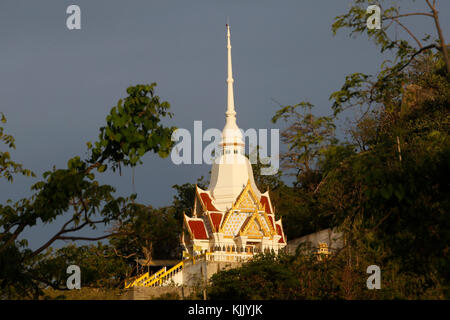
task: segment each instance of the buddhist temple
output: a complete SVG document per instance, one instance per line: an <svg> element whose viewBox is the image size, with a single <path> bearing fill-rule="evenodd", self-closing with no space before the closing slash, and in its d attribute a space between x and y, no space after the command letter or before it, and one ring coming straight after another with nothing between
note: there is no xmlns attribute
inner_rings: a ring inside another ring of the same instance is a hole
<svg viewBox="0 0 450 320"><path fill-rule="evenodd" d="M191 212L184 214L183 232L181 242L184 249L184 260L169 269L164 268L152 275L148 273L129 282L125 287L142 286L158 286L171 284L180 285L193 285L199 281L207 281L211 275L224 267L236 266L250 259L256 254L266 252L277 252L286 246L287 240L284 234L281 219L275 220L275 210L271 202L268 190L262 194L255 183L251 163L245 155L245 145L243 135L237 124L234 100L230 32L230 28L227 24L227 63L228 67L227 88L227 108L225 114L225 124L222 133L220 146L213 162L209 187L205 191L196 185L195 196L195 202Z"/></svg>
<svg viewBox="0 0 450 320"><path fill-rule="evenodd" d="M191 215L184 215L184 233L181 241L187 252L186 256L192 256L204 252L210 253L215 261L225 254L233 253L236 259L245 259L255 253L270 251L277 252L286 245L286 239L284 234L281 220L276 220L268 191L261 193L255 183L251 163L245 155L245 146L242 133L237 124L234 100L230 32L230 28L227 24L228 75L227 80L228 91L225 128L223 128L220 148L212 167L210 184L206 191L196 186L195 203Z"/></svg>

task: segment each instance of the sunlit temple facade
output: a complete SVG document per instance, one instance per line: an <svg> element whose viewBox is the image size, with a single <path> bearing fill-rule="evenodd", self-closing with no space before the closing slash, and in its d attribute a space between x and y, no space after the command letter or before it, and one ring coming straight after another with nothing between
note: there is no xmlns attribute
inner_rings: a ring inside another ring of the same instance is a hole
<svg viewBox="0 0 450 320"><path fill-rule="evenodd" d="M208 189L204 190L196 186L195 195L195 203L190 213L184 215L184 221L181 242L184 251L182 260L171 268L164 267L152 275L148 272L136 277L125 283L125 288L138 287L148 287L174 285L179 286L194 286L200 283L206 283L212 274L224 268L235 267L250 259L256 254L266 252L273 252L277 253L286 246L287 242L281 219L275 220L275 209L272 205L268 191L261 193L255 183L251 163L245 155L245 146L242 132L237 125L234 103L230 36L230 29L227 24L228 73L227 82L228 91L226 117L226 123L222 132L220 149L213 163L211 174L211 179Z"/></svg>
<svg viewBox="0 0 450 320"><path fill-rule="evenodd" d="M281 220L275 220L275 213L268 191L261 193L255 183L251 164L244 151L245 147L242 133L237 125L234 101L230 36L230 29L227 24L228 75L227 80L228 91L226 117L226 123L222 133L222 140L220 146L220 151L213 164L211 174L211 180L207 191L196 186L195 197L195 203L190 215L184 215L184 232L182 238L182 244L186 251L186 256L192 256L206 252L214 256L214 261L232 254L236 260L245 259L256 253L271 251L277 252L286 245L286 241Z"/></svg>

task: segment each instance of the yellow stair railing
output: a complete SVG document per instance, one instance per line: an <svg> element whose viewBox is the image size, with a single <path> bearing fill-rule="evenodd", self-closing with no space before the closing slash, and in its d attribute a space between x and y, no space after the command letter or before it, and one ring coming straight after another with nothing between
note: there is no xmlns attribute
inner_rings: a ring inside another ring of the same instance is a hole
<svg viewBox="0 0 450 320"><path fill-rule="evenodd" d="M138 283L149 277L149 272L147 272L141 276L136 278L128 283L125 280L125 288L129 288L134 286Z"/></svg>
<svg viewBox="0 0 450 320"><path fill-rule="evenodd" d="M147 286L147 283L153 280L158 278L162 273L166 272L167 268L165 267L162 268L152 275L147 279L142 282L142 286Z"/></svg>
<svg viewBox="0 0 450 320"><path fill-rule="evenodd" d="M166 271L166 267L163 267L155 273L151 275L147 272L141 276L129 282L130 283L125 282L125 288L131 288L129 287L139 286L140 283L144 284L150 280L152 280L156 278L162 273Z"/></svg>
<svg viewBox="0 0 450 320"><path fill-rule="evenodd" d="M176 265L168 270L164 267L155 273L151 275L148 272L137 278L130 280L130 282L125 282L125 288L129 288L137 286L143 286L148 287L160 285L165 281L179 272L184 269L184 264L189 261L192 261L193 264L195 264L196 260L199 261L208 258L212 253L204 253L197 256L193 256L189 259L184 260L180 262Z"/></svg>
<svg viewBox="0 0 450 320"><path fill-rule="evenodd" d="M145 284L146 287L150 287L156 284L157 284L161 285L163 281L174 275L183 269L184 263L184 261L182 261L176 265L162 274L158 277L157 278L150 281Z"/></svg>

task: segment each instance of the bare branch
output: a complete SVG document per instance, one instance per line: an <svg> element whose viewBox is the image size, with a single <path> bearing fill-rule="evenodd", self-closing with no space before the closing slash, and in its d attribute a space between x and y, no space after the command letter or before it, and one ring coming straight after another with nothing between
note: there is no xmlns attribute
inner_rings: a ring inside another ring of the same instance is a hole
<svg viewBox="0 0 450 320"><path fill-rule="evenodd" d="M21 223L17 228L10 238L4 243L0 249L1 252L3 250L13 242L15 241L15 240L24 229L26 226L26 224L25 223Z"/></svg>
<svg viewBox="0 0 450 320"><path fill-rule="evenodd" d="M409 65L415 58L416 56L425 51L430 49L435 48L439 50L441 50L441 47L440 47L435 44L431 44L421 48L413 54L407 62L398 69L397 68L396 72L399 72ZM394 73L391 73L387 75L382 79L384 80L391 76Z"/></svg>
<svg viewBox="0 0 450 320"><path fill-rule="evenodd" d="M32 257L33 257L40 253L48 247L56 240L59 235L65 232L65 228L75 219L73 218L72 218L66 222L62 227L58 233L57 233L51 238L43 245L32 253L31 256Z"/></svg>
<svg viewBox="0 0 450 320"><path fill-rule="evenodd" d="M429 13L422 12L418 12L416 13L412 13L400 14L396 16L390 17L383 17L384 20L396 19L398 18L412 16L424 16L433 17L433 14Z"/></svg>
<svg viewBox="0 0 450 320"><path fill-rule="evenodd" d="M443 59L446 65L447 69L447 72L450 76L450 62L447 47L439 20L439 13L436 9L435 5L435 1L433 1L433 5L428 1L430 0L426 0L427 3L431 9L433 14L432 14L434 19L436 28L439 38L442 49L442 51Z"/></svg>
<svg viewBox="0 0 450 320"><path fill-rule="evenodd" d="M328 173L320 182L315 189L313 193L314 194L318 193L317 192L323 184L327 179L328 177Z"/></svg>
<svg viewBox="0 0 450 320"><path fill-rule="evenodd" d="M433 1L433 5L431 4L429 0L425 0L428 5L429 6L431 10L435 10L435 1Z"/></svg>
<svg viewBox="0 0 450 320"><path fill-rule="evenodd" d="M71 236L60 236L56 239L61 240L69 240L73 241L80 240L93 241L105 239L109 237L120 235L126 235L122 233L113 233L111 234L110 234L98 237L89 237Z"/></svg>
<svg viewBox="0 0 450 320"><path fill-rule="evenodd" d="M394 21L398 24L413 38L417 43L420 48L424 47L422 45L415 35L406 27L397 19L396 18L392 20Z"/></svg>
<svg viewBox="0 0 450 320"><path fill-rule="evenodd" d="M30 275L30 276L32 279L42 283L56 290L66 291L67 290L71 290L66 287L68 286L62 285L64 286L59 286L59 285L54 283L48 279L44 278L38 277L35 275Z"/></svg>
<svg viewBox="0 0 450 320"><path fill-rule="evenodd" d="M100 166L101 165L101 161L103 160L100 161L95 163L90 166L86 169L86 173L90 173L91 170Z"/></svg>
<svg viewBox="0 0 450 320"><path fill-rule="evenodd" d="M127 259L131 257L136 255L136 253L132 253L126 256L119 254L117 250L115 249L117 248L113 248L114 251L116 255L122 258Z"/></svg>

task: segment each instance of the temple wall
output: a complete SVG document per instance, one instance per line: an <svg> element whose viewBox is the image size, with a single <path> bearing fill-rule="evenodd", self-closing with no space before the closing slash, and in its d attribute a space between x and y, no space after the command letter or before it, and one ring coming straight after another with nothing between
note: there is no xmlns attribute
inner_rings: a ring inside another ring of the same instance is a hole
<svg viewBox="0 0 450 320"><path fill-rule="evenodd" d="M306 243L306 244L310 243L311 247L315 249L319 248L319 243L326 243L331 251L334 251L338 249L343 247L343 240L342 233L336 231L331 229L325 229L318 232L314 233L298 238L288 241L286 248L287 253L291 254L295 254L297 247L301 244Z"/></svg>
<svg viewBox="0 0 450 320"><path fill-rule="evenodd" d="M183 300L183 297L187 297L195 291L191 288L172 286L161 286L157 287L135 287L128 289L125 293L121 298L123 300L147 300L156 299L162 296L167 299L167 295L173 296L173 298L177 297Z"/></svg>
<svg viewBox="0 0 450 320"><path fill-rule="evenodd" d="M222 262L204 261L199 261L194 264L190 263L186 264L184 268L169 281L162 286L154 287L135 287L128 289L121 299L128 300L148 300L157 298L163 295L177 296L180 298L187 297L191 294L194 293L196 288L200 288L204 285L206 281L210 279L212 275L221 270L240 267L243 263L239 262Z"/></svg>
<svg viewBox="0 0 450 320"><path fill-rule="evenodd" d="M197 262L194 264L190 263L185 265L181 273L183 274L183 285L190 286L201 286L210 279L212 275L222 270L227 270L227 269L240 267L243 264L240 262L225 262L207 261L203 260Z"/></svg>

